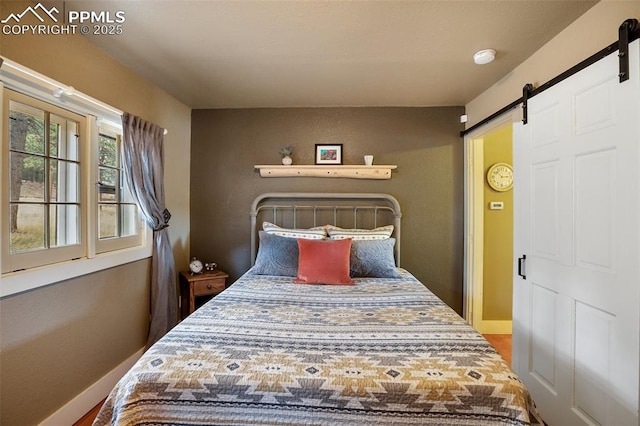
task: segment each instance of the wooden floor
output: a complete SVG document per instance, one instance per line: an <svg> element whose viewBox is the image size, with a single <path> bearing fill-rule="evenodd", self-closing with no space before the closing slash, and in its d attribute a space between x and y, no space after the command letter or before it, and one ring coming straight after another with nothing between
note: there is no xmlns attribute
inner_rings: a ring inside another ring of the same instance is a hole
<svg viewBox="0 0 640 426"><path fill-rule="evenodd" d="M86 414L79 420L75 423L74 424L73 426L91 426L101 407L104 402L104 400Z"/></svg>
<svg viewBox="0 0 640 426"><path fill-rule="evenodd" d="M485 334L484 336L494 347L511 367L511 335L501 334ZM72 426L91 426L93 421L95 418L104 401L103 401L95 407Z"/></svg>
<svg viewBox="0 0 640 426"><path fill-rule="evenodd" d="M511 366L512 342L512 336L509 334L486 334L482 336L489 341L510 366Z"/></svg>

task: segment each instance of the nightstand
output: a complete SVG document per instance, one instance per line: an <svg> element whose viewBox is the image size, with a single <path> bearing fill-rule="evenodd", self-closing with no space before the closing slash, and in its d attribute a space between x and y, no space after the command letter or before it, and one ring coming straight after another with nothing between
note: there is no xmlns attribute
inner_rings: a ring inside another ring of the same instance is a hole
<svg viewBox="0 0 640 426"><path fill-rule="evenodd" d="M191 272L183 271L180 274L181 313L181 320L186 317L212 297L223 291L226 287L226 278L228 278L228 274L220 270L208 271L198 274L191 274Z"/></svg>

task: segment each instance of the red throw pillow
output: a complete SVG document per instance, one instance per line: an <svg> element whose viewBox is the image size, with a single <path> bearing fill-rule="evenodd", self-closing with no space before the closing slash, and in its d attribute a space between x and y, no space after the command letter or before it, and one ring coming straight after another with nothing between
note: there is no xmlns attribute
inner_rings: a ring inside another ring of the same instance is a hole
<svg viewBox="0 0 640 426"><path fill-rule="evenodd" d="M323 284L346 285L355 285L349 276L350 268L350 257L351 239L337 240L318 240L298 239L299 257L297 278L294 282L302 284Z"/></svg>

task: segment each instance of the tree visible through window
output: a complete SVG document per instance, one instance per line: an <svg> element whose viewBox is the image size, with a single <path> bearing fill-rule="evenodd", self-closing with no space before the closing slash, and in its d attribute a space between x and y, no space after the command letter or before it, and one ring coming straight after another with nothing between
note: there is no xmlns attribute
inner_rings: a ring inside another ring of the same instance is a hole
<svg viewBox="0 0 640 426"><path fill-rule="evenodd" d="M0 287L4 294L49 284L65 277L79 276L89 268L102 269L150 256L150 236L140 218L138 208L126 185L120 156L122 127L112 108L102 108L100 103L87 97L53 99L49 90L43 91L39 84L31 84L32 74L17 67L3 68L3 87L0 93L1 108L0 167L1 200L0 207L0 272L4 285ZM68 262L83 264L81 268L69 267ZM30 88L32 94L23 93L22 84Z"/></svg>
<svg viewBox="0 0 640 426"><path fill-rule="evenodd" d="M131 236L139 233L138 209L125 183L124 173L121 166L120 155L120 134L101 127L99 132L98 149L98 171L99 175L98 190L98 233L101 240L105 239Z"/></svg>
<svg viewBox="0 0 640 426"><path fill-rule="evenodd" d="M78 133L79 121L11 100L9 113L10 213L10 254L80 244L80 167Z"/></svg>

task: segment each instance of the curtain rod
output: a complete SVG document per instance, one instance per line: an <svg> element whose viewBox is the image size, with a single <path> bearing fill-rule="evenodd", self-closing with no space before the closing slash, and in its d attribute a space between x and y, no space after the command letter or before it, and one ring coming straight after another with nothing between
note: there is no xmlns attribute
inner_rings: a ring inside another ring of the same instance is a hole
<svg viewBox="0 0 640 426"><path fill-rule="evenodd" d="M73 86L68 86L58 82L55 80L28 68L18 63L4 57L0 57L0 68L7 66L26 76L28 76L31 81L37 80L51 86L51 95L58 98L64 95L70 97L75 97L86 103L92 104L92 105L100 110L107 111L112 114L121 117L124 112L92 97L76 90ZM167 129L164 129L164 135L168 134Z"/></svg>
<svg viewBox="0 0 640 426"><path fill-rule="evenodd" d="M610 54L621 50L621 40L619 39L572 67L543 84L532 90L528 90L528 84L524 86L523 91L528 91L526 100L550 88L571 76L604 58ZM519 105L525 102L525 94L521 97L470 127L460 132L460 136L462 137ZM637 19L632 18L624 21L619 28L620 39L624 31L627 31L628 39L626 40L627 44L640 38L640 27Z"/></svg>

